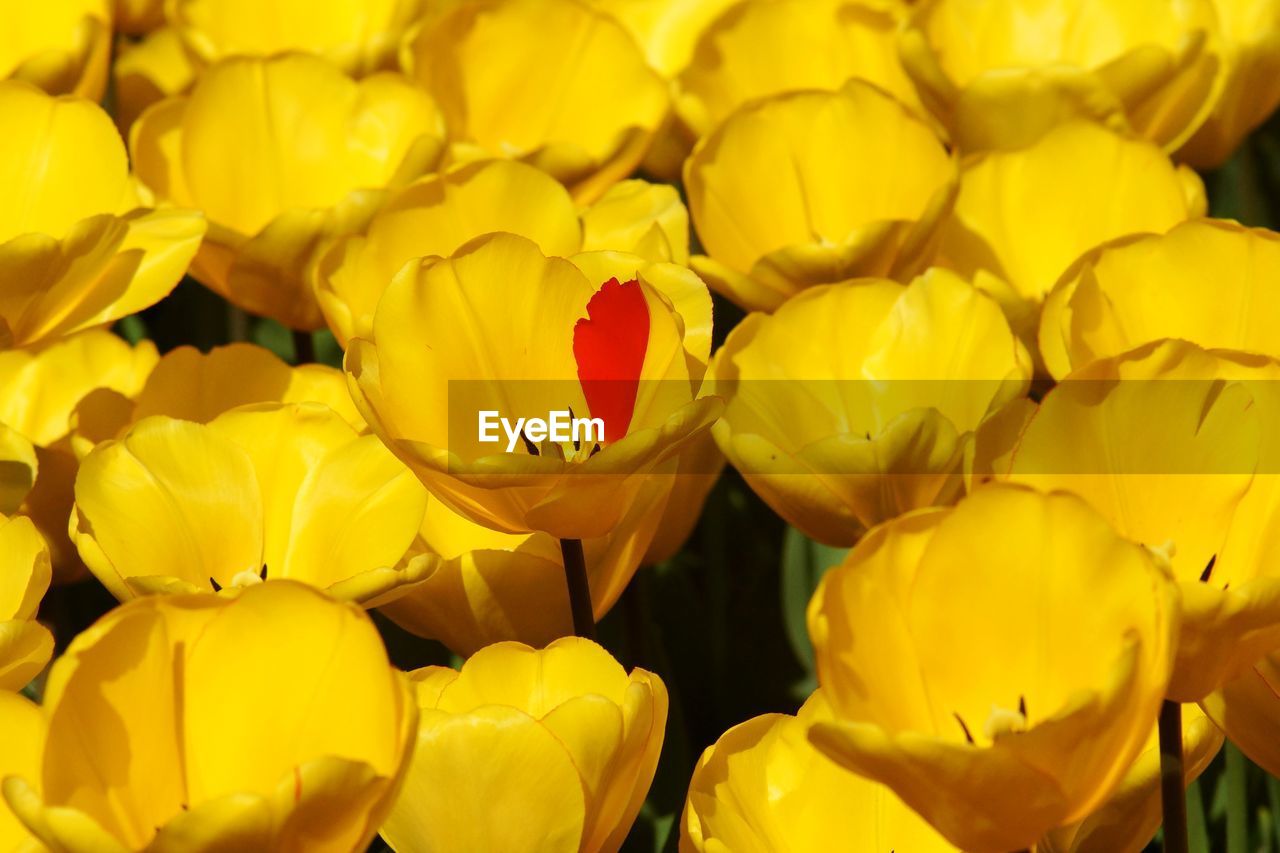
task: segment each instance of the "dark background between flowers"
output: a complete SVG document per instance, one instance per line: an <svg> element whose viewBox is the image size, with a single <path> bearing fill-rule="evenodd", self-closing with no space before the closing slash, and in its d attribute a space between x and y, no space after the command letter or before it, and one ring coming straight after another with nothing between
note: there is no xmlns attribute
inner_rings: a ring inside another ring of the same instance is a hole
<svg viewBox="0 0 1280 853"><path fill-rule="evenodd" d="M709 497L698 524L682 552L665 563L639 571L616 606L599 625L600 641L627 667L641 666L659 674L669 689L671 705L663 753L648 799L623 849L643 853L677 850L678 824L691 771L703 749L733 725L767 712L793 713L816 685L812 654L803 620L808 599L823 573L846 552L814 543L781 521L748 488L732 468L727 468ZM1187 793L1192 853L1280 853L1280 781L1260 770L1229 743ZM188 277L166 301L118 323L115 331L131 341L150 337L163 352L185 344L204 350L233 341L252 340L290 361L296 360L291 333L273 321L246 316ZM1280 117L1246 139L1234 157L1220 170L1204 175L1213 216L1237 219L1248 226L1280 226ZM49 590L39 615L54 630L59 654L71 639L116 603L92 577L83 582ZM393 662L405 671L432 664L459 666L460 661L439 643L415 637L373 612ZM737 307L715 298L715 345L744 316ZM327 330L314 335L315 360L340 367L342 352ZM369 850L388 849L377 838ZM1159 837L1148 849L1159 850Z"/></svg>

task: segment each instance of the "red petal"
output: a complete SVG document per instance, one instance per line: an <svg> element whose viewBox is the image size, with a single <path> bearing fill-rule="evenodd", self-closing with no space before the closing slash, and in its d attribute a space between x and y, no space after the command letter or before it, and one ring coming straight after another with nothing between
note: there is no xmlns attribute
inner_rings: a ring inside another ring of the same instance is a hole
<svg viewBox="0 0 1280 853"><path fill-rule="evenodd" d="M588 318L579 319L575 325L573 347L580 382L592 417L603 419L606 442L625 436L634 412L640 377L648 345L650 322L647 303L641 286L635 279L621 284L614 278L604 283L587 303Z"/></svg>

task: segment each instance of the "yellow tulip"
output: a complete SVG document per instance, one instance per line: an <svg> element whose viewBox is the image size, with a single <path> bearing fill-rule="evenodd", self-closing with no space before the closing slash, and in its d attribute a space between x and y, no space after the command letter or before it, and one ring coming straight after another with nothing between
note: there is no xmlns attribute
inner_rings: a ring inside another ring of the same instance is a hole
<svg viewBox="0 0 1280 853"><path fill-rule="evenodd" d="M703 507L725 466L726 460L710 430L693 438L680 454L670 493L654 536L642 560L643 566L652 566L675 557L689 538L701 516Z"/></svg>
<svg viewBox="0 0 1280 853"><path fill-rule="evenodd" d="M1280 745L1275 734L1280 728L1280 654L1272 652L1217 691L1204 699L1201 704L1208 715L1225 733L1230 740L1255 763L1273 775L1280 773Z"/></svg>
<svg viewBox="0 0 1280 853"><path fill-rule="evenodd" d="M739 0L590 0L597 6L610 14L626 27L643 49L650 65L665 78L670 79L684 69L691 59L698 41L707 28Z"/></svg>
<svg viewBox="0 0 1280 853"><path fill-rule="evenodd" d="M1221 90L1207 119L1178 152L1178 158L1200 169L1216 168L1227 160L1244 137L1264 122L1280 103L1280 6L1275 0L1213 0L1221 29Z"/></svg>
<svg viewBox="0 0 1280 853"><path fill-rule="evenodd" d="M165 19L165 0L114 0L113 4L115 29L120 32L136 35L144 34L161 27Z"/></svg>
<svg viewBox="0 0 1280 853"><path fill-rule="evenodd" d="M140 421L119 440L105 441L85 456L76 479L70 534L89 570L121 601L154 592L196 592L255 585L265 577L295 579L328 591L332 596L371 607L390 599L402 585L422 579L427 568L418 560L397 568L422 522L426 497L419 483L374 436L360 436L332 410L318 404L259 404L228 411L204 425L157 415Z"/></svg>
<svg viewBox="0 0 1280 853"><path fill-rule="evenodd" d="M1212 0L1189 0L1177 3L1155 0L926 0L917 4L901 44L902 61L926 105L949 130L954 143L963 151L1023 147L1055 125L1078 117L1103 122L1118 130L1130 129L1169 151L1175 150L1202 124L1216 96L1219 64L1217 52L1218 24Z"/></svg>
<svg viewBox="0 0 1280 853"><path fill-rule="evenodd" d="M467 661L460 672L433 666L411 673L420 713L416 746L401 795L380 833L397 853L446 850L545 853L594 853L619 850L647 794L662 746L668 707L667 691L658 676L637 668L629 674L604 650L586 639L564 638L539 651L517 643L500 643L483 649Z"/></svg>
<svg viewBox="0 0 1280 853"><path fill-rule="evenodd" d="M726 399L725 414L711 429L722 450L759 496L790 523L818 541L851 546L866 528L912 509L952 501L959 492L963 449L972 431L991 413L1025 392L1031 377L1031 359L994 302L948 271L933 270L906 286L878 278L813 288L785 303L774 315L751 314L733 330L712 361L713 392Z"/></svg>
<svg viewBox="0 0 1280 853"><path fill-rule="evenodd" d="M1254 356L1204 350L1182 341L1162 341L1076 371L1047 393L1003 455L982 449L988 437L980 430L978 458L994 458L995 477L1047 489L1063 489L1083 497L1125 537L1163 552L1181 591L1183 612L1177 664L1169 690L1171 700L1196 702L1280 645L1280 576L1275 567L1274 520L1280 512L1276 438L1280 414L1280 365Z"/></svg>
<svg viewBox="0 0 1280 853"><path fill-rule="evenodd" d="M123 400L137 395L158 357L155 346L146 340L133 347L105 330L90 330L32 349L0 351L0 421L34 446L39 470L20 511L32 518L50 549L56 581L63 582L77 579L85 570L67 536L67 522L73 500L72 490L77 467L73 433L79 429L94 430L89 414L79 411L82 403L106 389ZM0 507L0 512L15 509L10 505ZM19 484L24 479L18 471Z"/></svg>
<svg viewBox="0 0 1280 853"><path fill-rule="evenodd" d="M146 108L168 97L182 94L190 89L200 70L174 28L164 25L137 42L119 41L118 53L112 67L115 101L113 112L119 127L126 133Z"/></svg>
<svg viewBox="0 0 1280 853"><path fill-rule="evenodd" d="M36 451L31 442L15 429L0 422L0 514L12 514L17 512L34 485L39 467Z"/></svg>
<svg viewBox="0 0 1280 853"><path fill-rule="evenodd" d="M380 637L367 615L301 584L272 580L231 599L212 596L155 596L117 607L75 639L51 669L43 705L49 729L36 775L9 776L3 783L4 798L22 823L51 849L73 853L119 853L123 851L301 850L362 851L390 809L411 750L418 717L407 680L390 666Z"/></svg>
<svg viewBox="0 0 1280 853"><path fill-rule="evenodd" d="M465 657L492 643L513 640L539 647L573 633L563 557L558 541L545 533L508 534L490 530L453 512L438 500L429 499L420 532L405 559L426 563L429 574L396 599L381 606L381 611L403 628L419 636L438 640ZM594 617L598 621L612 608L639 566L660 522L668 490L663 483L656 483L642 492L611 533L582 542Z"/></svg>
<svg viewBox="0 0 1280 853"><path fill-rule="evenodd" d="M773 310L806 287L862 276L909 277L927 263L938 224L952 202L956 186L956 165L928 125L908 108L867 83L855 79L841 91L794 93L743 106L700 142L685 165L684 174L690 212L708 257L696 256L692 265L711 286L747 310Z"/></svg>
<svg viewBox="0 0 1280 853"><path fill-rule="evenodd" d="M547 256L569 257L579 252L609 249L633 252L652 259L688 263L688 216L675 188L636 180L619 183L579 214L564 187L538 169L520 162L488 160L463 165L413 184L392 196L361 234L339 240L323 255L316 272L316 295L330 327L344 346L351 337L369 337L376 306L387 286L406 262L419 257L448 256L473 238L492 232L510 232L533 240Z"/></svg>
<svg viewBox="0 0 1280 853"><path fill-rule="evenodd" d="M425 24L405 52L406 69L441 103L457 157L471 159L477 150L488 156L525 160L561 181L578 201L591 202L614 183L628 176L639 164L668 111L669 99L665 82L649 65L632 35L611 16L579 0L480 0L457 5L436 21Z"/></svg>
<svg viewBox="0 0 1280 853"><path fill-rule="evenodd" d="M211 224L190 271L195 278L246 310L269 316L297 330L312 330L324 325L307 274L325 240L360 230L380 204L388 187L404 185L434 165L442 147L442 121L431 99L396 74L378 74L356 83L326 60L295 53L269 59L239 58L224 60L203 73L189 95L171 97L149 108L131 128L131 151L140 179L163 200L202 209Z"/></svg>
<svg viewBox="0 0 1280 853"><path fill-rule="evenodd" d="M0 209L0 348L30 346L85 329L103 326L165 298L182 277L205 232L204 218L192 210L146 210L131 178L125 147L111 119L98 105L79 98L53 98L21 82L0 82L0 115L5 115L6 131L0 138L0 182L11 201Z"/></svg>
<svg viewBox="0 0 1280 853"><path fill-rule="evenodd" d="M693 773L681 822L680 852L685 853L810 853L840 849L852 853L882 853L898 850L914 853L955 853L955 849L885 787L842 769L818 752L807 739L811 725L833 720L829 705L820 690L810 697L795 716L769 713L735 726L704 751Z"/></svg>
<svg viewBox="0 0 1280 853"><path fill-rule="evenodd" d="M906 8L897 0L746 0L719 18L704 32L688 65L676 80L676 110L695 141L713 130L739 107L750 101L782 93L803 90L838 90L854 77L869 81L904 103L920 107L913 86L900 65L897 52L897 33Z"/></svg>
<svg viewBox="0 0 1280 853"><path fill-rule="evenodd" d="M1114 357L1144 344L1165 338L1183 339L1207 349L1226 349L1280 358L1276 321L1280 316L1280 297L1273 285L1280 273L1280 235L1263 229L1250 229L1227 220L1198 220L1178 225L1166 234L1136 236L1105 245L1085 256L1054 288L1045 301L1039 332L1040 349L1049 372L1058 379L1096 359Z"/></svg>
<svg viewBox="0 0 1280 853"><path fill-rule="evenodd" d="M0 748L0 781L11 774L29 778L38 776L47 725L39 707L20 694L0 691L0 730L6 733L4 744ZM0 849L10 853L36 853L42 849L36 840L13 814L0 798Z"/></svg>
<svg viewBox="0 0 1280 853"><path fill-rule="evenodd" d="M6 6L4 39L0 41L0 81L10 78L25 81L53 94L75 94L95 101L101 99L105 87L112 42L112 13L109 0L62 0L56 3L17 3ZM9 132L19 125L4 108Z"/></svg>
<svg viewBox="0 0 1280 853"><path fill-rule="evenodd" d="M888 786L951 842L973 853L999 853L1028 848L1052 828L1084 819L1109 798L1141 751L1165 694L1178 634L1177 591L1150 551L1121 537L1093 510L1073 496L994 484L974 492L953 508L919 511L876 528L821 582L807 614L820 683L836 719L812 725L809 738L819 750L847 768Z"/></svg>
<svg viewBox="0 0 1280 853"><path fill-rule="evenodd" d="M29 519L21 517L9 519L0 514L0 699L9 690L18 691L39 674L51 657L54 645L53 635L35 620L38 607L51 581L51 566L49 552L35 527Z"/></svg>
<svg viewBox="0 0 1280 853"><path fill-rule="evenodd" d="M1140 853L1154 837L1162 819L1160 780L1160 758L1157 727L1153 725L1142 751L1108 801L1081 822L1054 829L1035 846L1037 853ZM1220 750L1224 739L1222 733L1198 707L1189 704L1182 709L1182 742L1185 786L1200 776Z"/></svg>
<svg viewBox="0 0 1280 853"><path fill-rule="evenodd" d="M478 523L508 533L542 531L561 538L596 538L610 532L650 478L674 469L678 451L718 416L720 400L697 396L710 344L710 301L704 285L689 271L669 263L629 269L632 281L621 283L616 264L632 259L597 252L583 257L607 272L590 276L566 260L544 257L535 243L513 234L493 234L468 243L448 260L429 259L406 266L389 286L378 305L371 337L351 339L345 363L355 403L371 427L445 505ZM520 435L520 419L541 419L565 412L602 422L604 441L551 441L550 434L509 444L493 417ZM478 426L485 412L494 412L487 444Z"/></svg>
<svg viewBox="0 0 1280 853"><path fill-rule="evenodd" d="M1015 329L1028 341L1033 340L1041 302L1057 281L1082 254L1109 240L1144 232L1162 232L1192 217L1203 215L1206 204L1202 182L1187 167L1175 167L1154 145L1083 122L1074 122L1055 129L1024 150L978 154L964 163L954 209L942 232L941 262L967 276L1002 303Z"/></svg>

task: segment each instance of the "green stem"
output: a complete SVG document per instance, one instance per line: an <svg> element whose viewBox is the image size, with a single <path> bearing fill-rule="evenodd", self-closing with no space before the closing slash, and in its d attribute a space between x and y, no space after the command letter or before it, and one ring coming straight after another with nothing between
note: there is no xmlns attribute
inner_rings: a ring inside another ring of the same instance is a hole
<svg viewBox="0 0 1280 853"><path fill-rule="evenodd" d="M596 640L595 623L583 547L580 539L561 539L560 543L563 559L574 632L575 636Z"/></svg>
<svg viewBox="0 0 1280 853"><path fill-rule="evenodd" d="M1161 797L1163 814L1164 853L1189 853L1182 742L1181 707L1179 703L1164 700L1158 719L1158 735L1160 754Z"/></svg>

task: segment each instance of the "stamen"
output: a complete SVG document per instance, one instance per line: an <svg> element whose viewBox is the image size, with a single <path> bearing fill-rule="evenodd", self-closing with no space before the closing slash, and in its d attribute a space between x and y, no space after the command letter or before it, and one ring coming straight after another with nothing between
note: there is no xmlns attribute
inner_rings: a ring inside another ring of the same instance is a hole
<svg viewBox="0 0 1280 853"><path fill-rule="evenodd" d="M953 712L953 716L957 721L962 729L967 742L970 744L974 744L975 742L968 727L962 717L957 712Z"/></svg>
<svg viewBox="0 0 1280 853"><path fill-rule="evenodd" d="M1216 554L1212 555L1200 576L1199 580L1202 582L1207 582L1210 578L1216 562Z"/></svg>
<svg viewBox="0 0 1280 853"><path fill-rule="evenodd" d="M211 575L209 580L215 592L220 592L223 588Z"/></svg>
<svg viewBox="0 0 1280 853"><path fill-rule="evenodd" d="M532 456L539 456L540 454L538 447L528 436L526 432L522 431L521 434L521 438L528 452Z"/></svg>

